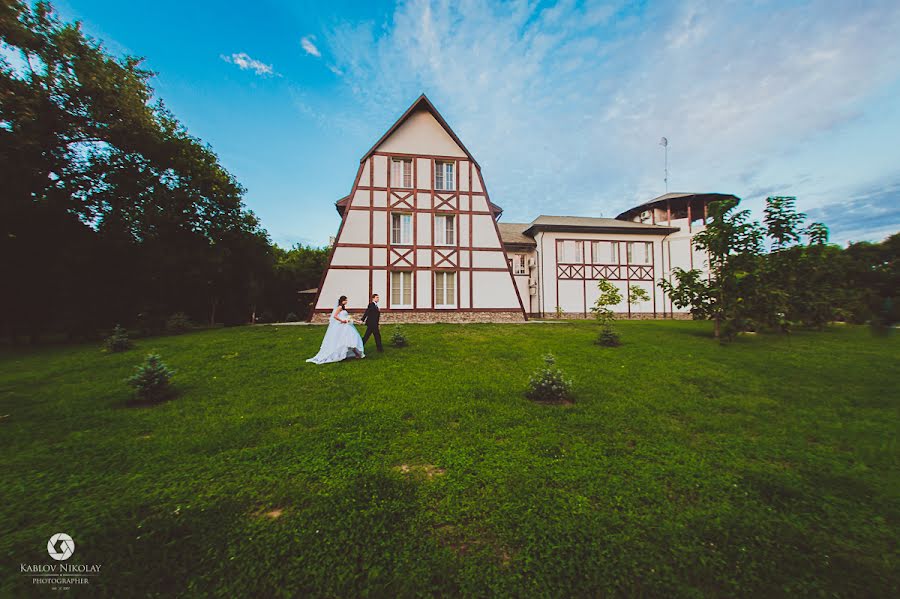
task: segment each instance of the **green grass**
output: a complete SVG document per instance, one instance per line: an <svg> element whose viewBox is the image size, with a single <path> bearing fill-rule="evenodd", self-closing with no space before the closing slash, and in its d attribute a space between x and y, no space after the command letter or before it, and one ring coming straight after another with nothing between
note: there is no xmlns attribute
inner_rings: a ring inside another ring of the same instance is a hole
<svg viewBox="0 0 900 599"><path fill-rule="evenodd" d="M411 346L338 364L316 366L303 361L317 352L323 328L296 326L246 327L139 340L134 351L104 354L97 344L0 351L0 485L0 596L47 595L19 573L19 563L49 563L45 543L55 532L68 532L77 544L71 563L102 563L102 574L74 596L380 596L445 595L549 597L595 595L687 596L782 595L896 596L900 585L900 473L897 442L900 339L873 337L865 327L835 326L821 333L746 336L725 347L710 340L708 322L621 322L622 347L593 346L596 323L405 326ZM176 370L177 399L153 406L131 407L125 379L150 350ZM576 384L574 406L535 404L523 398L525 383L548 350Z"/></svg>

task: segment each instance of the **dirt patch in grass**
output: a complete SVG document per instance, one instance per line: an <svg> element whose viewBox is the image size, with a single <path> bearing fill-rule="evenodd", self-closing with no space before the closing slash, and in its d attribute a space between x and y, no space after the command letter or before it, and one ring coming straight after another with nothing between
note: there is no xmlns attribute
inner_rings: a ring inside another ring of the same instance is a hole
<svg viewBox="0 0 900 599"><path fill-rule="evenodd" d="M257 518L266 518L272 520L276 520L280 518L285 512L287 508L281 507L276 507L272 508L261 508L253 513L252 515Z"/></svg>
<svg viewBox="0 0 900 599"><path fill-rule="evenodd" d="M401 464L394 467L394 470L403 474L419 478L424 478L430 480L437 476L445 475L446 471L445 469L429 464L409 465L411 464Z"/></svg>

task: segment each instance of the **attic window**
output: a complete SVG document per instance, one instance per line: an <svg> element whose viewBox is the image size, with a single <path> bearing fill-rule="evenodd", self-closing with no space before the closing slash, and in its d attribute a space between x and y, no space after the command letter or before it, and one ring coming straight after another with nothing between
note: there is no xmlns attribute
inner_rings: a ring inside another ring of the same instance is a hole
<svg viewBox="0 0 900 599"><path fill-rule="evenodd" d="M394 158L392 161L392 166L391 183L393 187L412 188L412 159L406 159Z"/></svg>
<svg viewBox="0 0 900 599"><path fill-rule="evenodd" d="M455 190L454 179L454 162L445 162L435 161L435 190Z"/></svg>

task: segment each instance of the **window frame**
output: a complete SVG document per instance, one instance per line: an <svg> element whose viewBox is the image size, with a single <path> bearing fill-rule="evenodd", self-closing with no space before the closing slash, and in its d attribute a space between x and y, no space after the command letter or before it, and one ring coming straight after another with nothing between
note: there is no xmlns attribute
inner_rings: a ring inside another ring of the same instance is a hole
<svg viewBox="0 0 900 599"><path fill-rule="evenodd" d="M391 157L391 188L413 189L412 172L412 158L407 158ZM395 176L397 173L395 170L395 165L399 164L399 181L395 181Z"/></svg>
<svg viewBox="0 0 900 599"><path fill-rule="evenodd" d="M413 245L413 225L412 221L413 215L409 212L397 212L391 211L391 229L390 233L391 245L397 245L406 246ZM400 240L395 242L394 233L395 229L394 224L394 217L399 217L399 228ZM408 236L407 240L404 240L404 236L403 217L408 217L408 226L406 229Z"/></svg>
<svg viewBox="0 0 900 599"><path fill-rule="evenodd" d="M409 309L413 308L413 292L414 284L413 271L409 270L392 270L390 273L390 281L391 289L390 308ZM399 294L394 292L394 276L398 276L400 281L399 290ZM409 302L404 304L403 300L404 292L408 292ZM408 288L403 285L404 279L408 279ZM401 301L397 301L398 294Z"/></svg>
<svg viewBox="0 0 900 599"><path fill-rule="evenodd" d="M582 240L562 239L557 240L557 258L559 264L584 264L584 249ZM574 247L574 253L573 260L566 260L566 244L574 244L569 247Z"/></svg>
<svg viewBox="0 0 900 599"><path fill-rule="evenodd" d="M600 265L616 265L620 264L619 247L619 241L601 240L593 240L591 243L591 264ZM599 252L596 251L600 244L608 244L608 247L611 248L611 254L610 261L602 259L598 260Z"/></svg>
<svg viewBox="0 0 900 599"><path fill-rule="evenodd" d="M457 307L456 299L458 279L456 275L456 271L442 271L434 271L433 286L434 307L444 309ZM438 303L438 281L439 277L442 281L442 289L443 291L442 302ZM447 280L452 280L452 288L448 293ZM449 296L450 303L445 302Z"/></svg>
<svg viewBox="0 0 900 599"><path fill-rule="evenodd" d="M525 254L517 253L513 253L511 260L511 269L514 275L518 275L520 276L528 274L527 263L527 258ZM519 266L518 262L522 263Z"/></svg>
<svg viewBox="0 0 900 599"><path fill-rule="evenodd" d="M436 214L434 219L435 225L434 235L435 245L446 246L455 246L457 235L455 214ZM449 241L447 239L447 226L448 222L451 223L451 230L453 239ZM442 235L438 235L439 231ZM442 239L442 241L437 240Z"/></svg>
<svg viewBox="0 0 900 599"><path fill-rule="evenodd" d="M630 265L645 266L653 264L653 242L647 241L630 241L626 243L626 256L627 264ZM645 256L645 261L641 262L634 262L634 248L637 244L641 244L644 246Z"/></svg>
<svg viewBox="0 0 900 599"><path fill-rule="evenodd" d="M435 160L434 179L434 189L438 191L455 191L455 161L447 161ZM441 185L438 185L439 175L440 177ZM448 184L448 172L449 174L449 187Z"/></svg>

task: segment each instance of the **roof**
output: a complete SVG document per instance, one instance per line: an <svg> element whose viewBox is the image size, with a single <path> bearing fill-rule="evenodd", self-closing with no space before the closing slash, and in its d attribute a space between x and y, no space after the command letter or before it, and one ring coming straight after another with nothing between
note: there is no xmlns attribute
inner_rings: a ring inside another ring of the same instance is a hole
<svg viewBox="0 0 900 599"><path fill-rule="evenodd" d="M350 200L350 196L348 195L336 201L335 204L336 209L341 216L343 216L346 206L349 205Z"/></svg>
<svg viewBox="0 0 900 599"><path fill-rule="evenodd" d="M359 161L362 162L369 158L384 141L394 133L405 120L417 110L421 108L429 111L432 115L454 141L472 162L480 170L478 163L462 142L423 92L419 97L399 118Z"/></svg>
<svg viewBox="0 0 900 599"><path fill-rule="evenodd" d="M643 210L659 203L676 199L695 198L704 199L710 201L720 200L728 198L740 199L732 194L712 193L673 192L664 194L629 209L619 214L616 218L619 219L626 218L630 215Z"/></svg>
<svg viewBox="0 0 900 599"><path fill-rule="evenodd" d="M498 227L502 243L506 245L519 245L533 247L537 245L534 239L524 234L524 231L531 226L531 223L498 223Z"/></svg>
<svg viewBox="0 0 900 599"><path fill-rule="evenodd" d="M595 217L563 216L540 215L522 232L527 235L531 235L540 230L567 231L626 233L637 233L666 235L678 231L679 227L672 227L627 221L609 218Z"/></svg>

